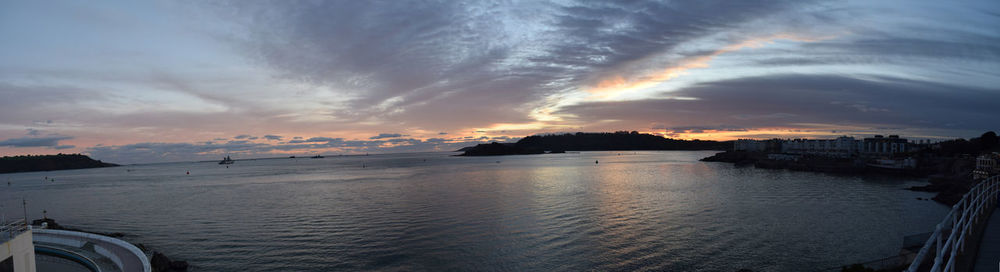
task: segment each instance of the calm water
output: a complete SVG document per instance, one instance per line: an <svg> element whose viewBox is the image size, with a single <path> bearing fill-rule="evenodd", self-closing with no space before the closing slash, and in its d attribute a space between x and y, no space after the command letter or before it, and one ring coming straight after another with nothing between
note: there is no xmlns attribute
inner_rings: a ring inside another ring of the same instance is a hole
<svg viewBox="0 0 1000 272"><path fill-rule="evenodd" d="M3 213L8 217L21 217L21 198L27 198L30 217L39 218L43 209L60 223L91 230L128 233L126 239L191 263L194 271L465 270L564 271L611 270L734 271L743 267L759 271L808 271L896 255L905 235L930 231L948 210L940 204L914 199L933 195L902 189L924 183L918 179L856 177L735 167L731 164L697 162L713 152L659 152L593 152L541 155L467 158L434 153L238 161L229 168L210 162L145 165L111 168L1 175Z"/></svg>

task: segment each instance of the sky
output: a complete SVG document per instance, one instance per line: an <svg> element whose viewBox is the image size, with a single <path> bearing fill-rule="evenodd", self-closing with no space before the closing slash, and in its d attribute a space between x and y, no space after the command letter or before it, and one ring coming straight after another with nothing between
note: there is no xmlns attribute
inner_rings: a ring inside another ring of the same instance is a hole
<svg viewBox="0 0 1000 272"><path fill-rule="evenodd" d="M897 134L910 139L970 138L1000 126L1000 1L350 1L7 1L0 2L0 155L82 153L101 160L123 164L253 157L443 151L490 141L504 142L535 134L568 132L639 131L677 139L802 138L864 137L879 134Z"/></svg>

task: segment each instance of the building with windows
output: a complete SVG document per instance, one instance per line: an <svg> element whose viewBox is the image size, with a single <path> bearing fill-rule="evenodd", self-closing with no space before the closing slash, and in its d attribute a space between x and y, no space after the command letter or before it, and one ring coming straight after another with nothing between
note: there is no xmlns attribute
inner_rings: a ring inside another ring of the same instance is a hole
<svg viewBox="0 0 1000 272"><path fill-rule="evenodd" d="M781 153L796 154L809 154L822 155L836 157L849 157L857 153L857 141L852 137L843 136L835 139L801 139L787 140L782 144Z"/></svg>
<svg viewBox="0 0 1000 272"><path fill-rule="evenodd" d="M734 142L734 151L760 152L779 153L803 155L816 155L834 157L850 157L861 156L872 157L883 156L890 157L897 154L905 153L917 150L907 140L896 135L885 137L876 134L874 137L858 140L852 137L844 136L833 139L788 139L784 140L778 139L765 140L739 139Z"/></svg>
<svg viewBox="0 0 1000 272"><path fill-rule="evenodd" d="M973 178L978 180L979 179L983 179L997 175L1000 175L1000 153L994 152L989 154L984 154L977 157L976 164L976 168L973 172Z"/></svg>
<svg viewBox="0 0 1000 272"><path fill-rule="evenodd" d="M862 153L871 154L887 154L889 155L897 153L904 153L909 151L907 140L896 135L889 135L888 137L884 137L881 135L876 135L871 138L864 138L860 147Z"/></svg>

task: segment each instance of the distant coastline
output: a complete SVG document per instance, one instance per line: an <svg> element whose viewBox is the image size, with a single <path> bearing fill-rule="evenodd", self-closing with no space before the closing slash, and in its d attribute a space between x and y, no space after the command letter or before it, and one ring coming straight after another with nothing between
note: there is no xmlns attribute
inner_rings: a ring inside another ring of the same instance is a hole
<svg viewBox="0 0 1000 272"><path fill-rule="evenodd" d="M118 166L117 164L107 163L98 160L94 160L85 155L79 154L60 154L54 155L33 155L7 156L0 158L0 173L32 172L39 171L47 171L91 168L110 167Z"/></svg>
<svg viewBox="0 0 1000 272"><path fill-rule="evenodd" d="M946 205L955 205L965 193L977 183L972 174L977 166L977 155L1000 151L1000 141L995 132L990 131L977 138L948 140L935 143L918 144L908 143L909 148L903 148L898 153L856 154L844 155L831 149L819 150L824 152L802 153L790 154L782 151L780 139L757 141L766 144L753 150L747 150L746 146L740 146L742 140L736 142L732 149L701 159L701 161L733 163L737 166L751 166L764 169L786 169L800 171L821 172L858 175L883 174L917 177L927 177L930 184L925 186L915 186L909 189L915 191L937 192L936 196L932 199ZM894 162L910 161L910 165L903 167L885 167L876 162ZM809 141L837 141L835 140L805 140ZM902 138L902 143L906 145L906 140Z"/></svg>
<svg viewBox="0 0 1000 272"><path fill-rule="evenodd" d="M685 140L670 139L655 135L635 132L620 131L612 133L573 133L546 135L538 135L526 137L514 143L498 143L480 144L473 147L466 147L456 151L464 153L458 156L488 156L554 153L563 153L567 151L601 151L624 150L725 150L732 145L731 141L721 142L717 141Z"/></svg>

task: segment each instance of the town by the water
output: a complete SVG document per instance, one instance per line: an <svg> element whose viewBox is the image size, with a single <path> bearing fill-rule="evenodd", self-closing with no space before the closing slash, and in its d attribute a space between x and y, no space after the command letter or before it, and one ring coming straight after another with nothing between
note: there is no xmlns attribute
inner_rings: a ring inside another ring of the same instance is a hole
<svg viewBox="0 0 1000 272"><path fill-rule="evenodd" d="M843 136L833 139L770 139L766 140L740 139L733 142L732 150L716 154L701 160L734 163L739 166L751 166L760 168L785 169L850 174L879 174L917 176L929 176L930 185L910 188L913 190L939 192L933 199L947 205L955 204L978 180L1000 174L1000 147L997 143L997 136L992 130L977 138L941 141L921 140L909 140L898 135L876 135L859 139L847 136Z"/></svg>

